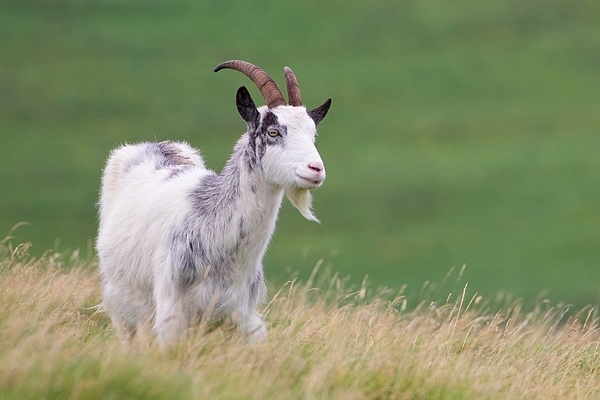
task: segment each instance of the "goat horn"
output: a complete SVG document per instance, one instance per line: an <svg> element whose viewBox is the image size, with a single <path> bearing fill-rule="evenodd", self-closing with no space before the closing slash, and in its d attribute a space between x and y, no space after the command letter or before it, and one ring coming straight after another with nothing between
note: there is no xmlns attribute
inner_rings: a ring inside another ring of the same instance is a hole
<svg viewBox="0 0 600 400"><path fill-rule="evenodd" d="M269 109L271 109L281 105L286 105L285 100L281 92L271 77L262 69L248 62L240 60L231 60L222 63L215 67L214 72L218 72L222 69L228 68L241 72L250 78L258 87Z"/></svg>
<svg viewBox="0 0 600 400"><path fill-rule="evenodd" d="M285 73L285 77L288 95L289 105L294 106L301 106L302 104L299 86L296 78L294 73L287 65L284 69Z"/></svg>

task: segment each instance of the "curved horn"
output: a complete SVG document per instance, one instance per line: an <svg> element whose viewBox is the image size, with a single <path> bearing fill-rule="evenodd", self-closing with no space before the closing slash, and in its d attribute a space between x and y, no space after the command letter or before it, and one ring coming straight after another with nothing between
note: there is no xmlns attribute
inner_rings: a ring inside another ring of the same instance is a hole
<svg viewBox="0 0 600 400"><path fill-rule="evenodd" d="M287 65L284 69L285 73L285 77L288 95L289 105L294 106L301 106L302 104L299 86L296 78L294 73Z"/></svg>
<svg viewBox="0 0 600 400"><path fill-rule="evenodd" d="M269 109L286 104L283 95L273 80L264 70L248 62L239 60L231 60L222 63L215 67L214 72L227 68L236 70L243 73L253 81L259 89Z"/></svg>

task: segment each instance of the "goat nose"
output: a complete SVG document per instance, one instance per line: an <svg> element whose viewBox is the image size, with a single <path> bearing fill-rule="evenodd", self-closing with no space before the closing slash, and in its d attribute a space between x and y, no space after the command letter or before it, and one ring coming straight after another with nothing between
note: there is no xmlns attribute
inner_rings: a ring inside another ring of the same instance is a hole
<svg viewBox="0 0 600 400"><path fill-rule="evenodd" d="M322 162L318 161L319 162L311 162L308 164L308 168L317 172L321 172L324 168L324 166Z"/></svg>

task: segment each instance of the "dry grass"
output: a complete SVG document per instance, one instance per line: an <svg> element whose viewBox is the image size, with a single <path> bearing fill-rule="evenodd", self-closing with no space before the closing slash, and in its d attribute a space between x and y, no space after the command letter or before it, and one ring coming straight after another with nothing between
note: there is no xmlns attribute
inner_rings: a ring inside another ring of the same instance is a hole
<svg viewBox="0 0 600 400"><path fill-rule="evenodd" d="M27 255L27 244L12 248L4 240L0 247L0 398L15 399L220 398L292 399L297 398L384 399L432 398L529 398L581 398L600 395L598 368L600 364L598 321L591 306L567 318L564 307L552 308L542 303L527 312L516 302L495 313L488 313L478 297L468 298L462 292L455 302L437 306L426 302L412 311L403 310L404 297L382 292L370 299L363 289L352 294L344 287L344 280L323 275L318 282L288 282L273 297L265 312L269 328L269 339L251 346L233 334L219 329L207 334L196 329L177 348L161 351L150 341L126 350L120 345L105 314L95 308L100 301L97 271L93 261L82 261L77 255L66 261L56 254L50 253L38 260Z"/></svg>

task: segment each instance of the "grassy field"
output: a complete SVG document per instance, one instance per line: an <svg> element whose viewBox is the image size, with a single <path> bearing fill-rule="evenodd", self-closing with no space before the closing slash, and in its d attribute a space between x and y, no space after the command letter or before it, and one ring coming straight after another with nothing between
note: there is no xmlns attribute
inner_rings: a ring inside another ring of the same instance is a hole
<svg viewBox="0 0 600 400"><path fill-rule="evenodd" d="M3 241L0 248L0 399L237 399L417 399L546 399L550 398L573 399L600 396L600 339L597 310L589 307L567 314L567 306L540 302L531 308L502 297L487 299L477 295L469 298L462 289L439 304L423 298L412 308L403 293L384 289L374 290L367 285L351 290L346 281L326 271L315 271L307 282L291 281L271 291L270 300L264 310L270 334L266 340L250 345L233 333L218 328L207 334L200 328L191 330L187 339L174 348L159 350L151 340L141 339L129 348L122 347L114 333L107 315L98 309L100 297L96 265L75 255L67 259L51 251L39 260L27 255L28 244L13 248Z"/></svg>
<svg viewBox="0 0 600 400"><path fill-rule="evenodd" d="M97 193L101 169L110 149L121 143L143 140L186 140L201 149L210 167L219 170L244 127L234 107L235 89L250 82L240 74L211 71L218 62L237 57L259 64L281 83L285 64L296 70L306 104L312 108L331 96L334 104L321 129L318 145L329 175L323 188L315 192L315 210L323 225L306 222L286 203L265 263L268 279L278 286L295 273L305 280L320 258L358 285L366 274L372 282L398 288L405 284L417 292L426 280L440 282L449 270L467 265L463 278L488 297L502 290L531 300L546 290L553 302L566 301L580 306L597 301L600 281L600 134L600 71L600 4L595 0L468 0L280 1L226 2L191 0L0 0L0 237L20 221L31 222L16 232L19 240L35 243L31 251L39 256L47 248L88 250L95 235Z"/></svg>

